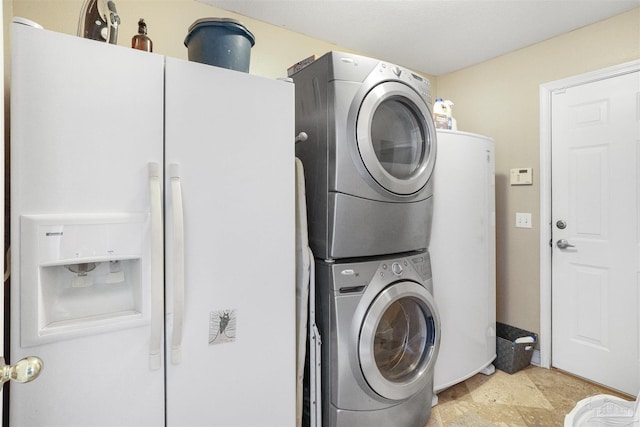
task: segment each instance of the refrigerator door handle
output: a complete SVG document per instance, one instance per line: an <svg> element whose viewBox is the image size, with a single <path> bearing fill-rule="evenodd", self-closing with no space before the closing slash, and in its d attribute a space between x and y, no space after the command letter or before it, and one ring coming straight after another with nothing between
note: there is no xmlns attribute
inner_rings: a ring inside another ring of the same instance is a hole
<svg viewBox="0 0 640 427"><path fill-rule="evenodd" d="M184 312L184 231L184 224L182 191L179 164L171 164L169 168L172 205L172 215L173 219L172 223L173 243L172 247L173 255L173 275L172 279L173 285L173 319L171 343L171 361L174 365L182 362L181 347L183 330Z"/></svg>
<svg viewBox="0 0 640 427"><path fill-rule="evenodd" d="M150 194L151 224L151 254L150 293L151 305L150 344L149 361L151 370L157 370L161 368L161 352L163 329L163 301L164 279L163 261L164 255L163 245L164 237L162 211L162 192L160 174L160 167L158 163L149 163L149 184Z"/></svg>

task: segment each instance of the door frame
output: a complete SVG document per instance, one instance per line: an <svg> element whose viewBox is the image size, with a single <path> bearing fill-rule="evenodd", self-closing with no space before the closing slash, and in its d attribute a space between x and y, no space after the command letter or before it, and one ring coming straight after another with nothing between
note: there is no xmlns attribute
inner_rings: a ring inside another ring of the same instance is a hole
<svg viewBox="0 0 640 427"><path fill-rule="evenodd" d="M549 369L552 365L552 271L552 248L550 244L552 239L551 214L552 205L551 200L551 150L552 146L551 131L552 96L554 92L564 91L568 88L640 71L640 60L637 60L551 82L540 85L540 335L539 339L540 347L540 365Z"/></svg>

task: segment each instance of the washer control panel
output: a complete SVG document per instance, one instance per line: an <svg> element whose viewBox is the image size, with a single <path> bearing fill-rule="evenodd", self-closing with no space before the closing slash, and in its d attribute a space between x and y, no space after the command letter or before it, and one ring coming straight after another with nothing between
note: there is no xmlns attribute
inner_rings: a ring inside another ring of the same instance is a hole
<svg viewBox="0 0 640 427"><path fill-rule="evenodd" d="M431 263L429 254L426 252L409 258L414 268L418 273L422 279L422 280L426 281L432 278Z"/></svg>
<svg viewBox="0 0 640 427"><path fill-rule="evenodd" d="M399 277L402 276L403 270L403 268L401 264L397 262L394 262L391 266L391 270L393 273L394 274Z"/></svg>
<svg viewBox="0 0 640 427"><path fill-rule="evenodd" d="M399 280L408 280L425 283L426 287L432 276L429 252L423 252L411 255L371 261L339 263L331 263L329 267L331 270L332 280L328 281L332 284L332 291L341 294L363 293L370 285L384 287ZM327 265L321 262L320 265Z"/></svg>
<svg viewBox="0 0 640 427"><path fill-rule="evenodd" d="M378 274L379 278L383 279L406 278L411 278L406 275L415 275L414 269L412 269L408 259L404 258L399 258L397 259L392 259L382 263L378 270ZM415 276L414 280L418 278Z"/></svg>

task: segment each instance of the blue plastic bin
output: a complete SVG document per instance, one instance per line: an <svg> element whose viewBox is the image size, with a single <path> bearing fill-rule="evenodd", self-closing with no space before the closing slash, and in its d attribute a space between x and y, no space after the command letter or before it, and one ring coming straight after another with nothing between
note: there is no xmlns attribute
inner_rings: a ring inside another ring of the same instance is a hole
<svg viewBox="0 0 640 427"><path fill-rule="evenodd" d="M188 60L244 72L249 72L251 46L255 45L255 39L252 33L238 21L227 18L204 18L196 21L190 26L184 43L188 50Z"/></svg>

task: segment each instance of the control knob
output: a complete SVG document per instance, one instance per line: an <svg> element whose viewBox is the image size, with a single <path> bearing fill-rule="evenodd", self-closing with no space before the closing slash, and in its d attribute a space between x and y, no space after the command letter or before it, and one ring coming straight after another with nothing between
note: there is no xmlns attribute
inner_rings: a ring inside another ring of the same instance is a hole
<svg viewBox="0 0 640 427"><path fill-rule="evenodd" d="M403 268L400 263L396 262L395 261L392 265L391 269L393 273L397 276L401 276L403 272Z"/></svg>

